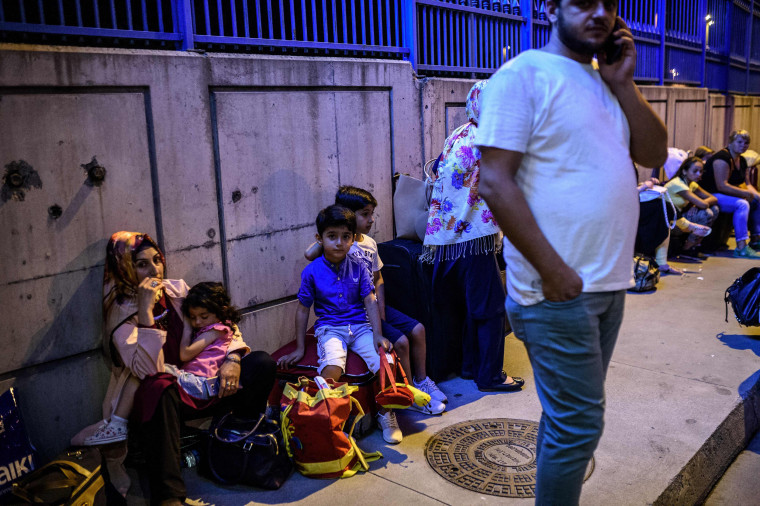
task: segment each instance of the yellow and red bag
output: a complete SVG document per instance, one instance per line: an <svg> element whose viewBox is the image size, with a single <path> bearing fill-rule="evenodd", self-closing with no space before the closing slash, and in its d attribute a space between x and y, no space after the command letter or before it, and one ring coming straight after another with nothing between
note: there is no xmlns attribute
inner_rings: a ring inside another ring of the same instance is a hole
<svg viewBox="0 0 760 506"><path fill-rule="evenodd" d="M396 354L395 351L387 352L383 349L379 348L380 363L379 376L379 391L376 395L375 400L378 405L388 409L405 409L414 404L421 406L427 405L431 399L430 395L410 385ZM388 361L386 353L390 354L394 365L391 367ZM403 380L403 383L397 381L399 378Z"/></svg>
<svg viewBox="0 0 760 506"><path fill-rule="evenodd" d="M298 384L288 383L283 392L282 399L281 426L288 454L294 459L297 468L303 475L316 478L343 478L352 476L359 471L369 471L368 463L383 457L380 452L366 453L358 447L352 435L355 424L364 414L360 404L351 395L358 387L326 380L332 385L331 389L319 389L315 382L301 376ZM345 431L348 418L354 416L351 426Z"/></svg>

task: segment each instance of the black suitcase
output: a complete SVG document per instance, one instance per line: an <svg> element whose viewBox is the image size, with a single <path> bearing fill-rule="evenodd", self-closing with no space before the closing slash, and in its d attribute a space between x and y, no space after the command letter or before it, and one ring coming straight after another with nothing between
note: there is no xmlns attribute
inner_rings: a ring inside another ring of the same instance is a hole
<svg viewBox="0 0 760 506"><path fill-rule="evenodd" d="M426 363L428 376L437 382L460 373L462 365L462 340L464 316L461 309L434 304L434 296L432 288L433 264L423 262L420 258L423 248L421 243L405 239L396 239L378 244L378 252L383 264L382 272L385 283L385 292L386 304L408 315L424 325L426 332Z"/></svg>

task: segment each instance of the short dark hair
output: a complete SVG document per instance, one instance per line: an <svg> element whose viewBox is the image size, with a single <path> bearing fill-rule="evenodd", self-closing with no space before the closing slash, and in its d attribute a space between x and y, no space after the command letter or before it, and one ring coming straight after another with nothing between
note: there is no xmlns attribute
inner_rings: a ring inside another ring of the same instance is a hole
<svg viewBox="0 0 760 506"><path fill-rule="evenodd" d="M330 227L338 227L345 226L352 234L356 234L356 216L352 210L342 205L335 204L321 210L316 219L317 232L321 236L326 229Z"/></svg>
<svg viewBox="0 0 760 506"><path fill-rule="evenodd" d="M352 186L345 185L340 187L335 197L335 203L343 206L355 212L356 212L369 205L377 207L377 201L370 192L360 188Z"/></svg>
<svg viewBox="0 0 760 506"><path fill-rule="evenodd" d="M231 304L231 300L222 283L214 282L201 282L192 287L183 301L181 307L184 314L189 317L189 310L193 307L206 309L217 317L222 322L238 323L241 318L238 309Z"/></svg>

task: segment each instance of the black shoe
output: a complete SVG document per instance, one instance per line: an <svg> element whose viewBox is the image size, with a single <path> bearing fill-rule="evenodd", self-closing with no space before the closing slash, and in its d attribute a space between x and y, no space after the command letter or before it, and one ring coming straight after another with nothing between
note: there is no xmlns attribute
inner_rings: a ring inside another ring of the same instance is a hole
<svg viewBox="0 0 760 506"><path fill-rule="evenodd" d="M508 374L502 371L502 374L499 379L488 385L478 386L479 391L484 392L502 392L517 391L521 389L525 382L521 377L512 377L512 382L508 383L504 383Z"/></svg>

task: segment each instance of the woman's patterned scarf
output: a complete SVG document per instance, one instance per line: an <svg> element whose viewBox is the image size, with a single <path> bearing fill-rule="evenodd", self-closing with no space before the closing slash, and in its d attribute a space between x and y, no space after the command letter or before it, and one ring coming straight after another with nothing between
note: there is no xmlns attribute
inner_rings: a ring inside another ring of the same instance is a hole
<svg viewBox="0 0 760 506"><path fill-rule="evenodd" d="M135 269L134 261L136 254L145 242L157 250L166 271L165 258L158 245L148 234L124 231L119 231L112 235L107 246L105 271L104 275L103 302L105 312L114 302L121 303L126 299L136 296L139 283Z"/></svg>
<svg viewBox="0 0 760 506"><path fill-rule="evenodd" d="M496 239L499 229L490 210L478 193L480 153L474 144L479 115L479 98L488 81L483 80L475 84L470 91L466 103L466 110L469 121L455 130L445 141L443 151L439 158L437 178L434 180L429 214L424 242L428 259L432 259L434 255L447 260L459 258L468 254L481 254L495 251L499 245Z"/></svg>

